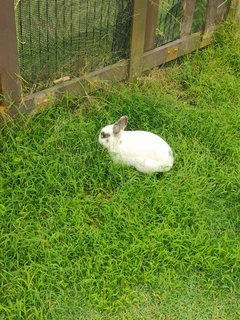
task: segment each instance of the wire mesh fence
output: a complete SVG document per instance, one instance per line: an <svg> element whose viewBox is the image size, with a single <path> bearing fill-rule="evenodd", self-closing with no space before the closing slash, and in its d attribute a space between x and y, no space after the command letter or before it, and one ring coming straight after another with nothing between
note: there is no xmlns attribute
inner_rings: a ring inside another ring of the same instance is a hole
<svg viewBox="0 0 240 320"><path fill-rule="evenodd" d="M129 42L131 26L132 6L132 0L15 0L15 6L21 75L26 88L30 88L35 91L47 87L56 79L66 76L78 76L85 72L89 72L113 63L122 58L126 58L129 53Z"/></svg>
<svg viewBox="0 0 240 320"><path fill-rule="evenodd" d="M121 59L129 58L131 28L133 13L133 0L14 0L17 29L17 35L20 67L24 93L34 92L52 85L56 79L68 76L72 78L99 69L116 62ZM155 37L156 46L160 46L180 38L183 13L183 0L159 0L157 25ZM205 19L207 6L207 0L195 0L195 6L191 33L202 31ZM230 6L231 0L216 0L218 13L217 18L218 22L224 19ZM147 21L149 25L153 21Z"/></svg>
<svg viewBox="0 0 240 320"><path fill-rule="evenodd" d="M163 0L165 1L160 1L158 18L156 34L156 41L157 45L160 45L165 44L176 39L180 37L180 24L183 13L183 1L175 0Z"/></svg>
<svg viewBox="0 0 240 320"><path fill-rule="evenodd" d="M204 25L206 9L207 5L207 0L196 0L195 5L195 7L193 19L192 31L193 33L196 32L202 31L203 25Z"/></svg>
<svg viewBox="0 0 240 320"><path fill-rule="evenodd" d="M183 16L183 0L164 0L160 1L158 18L156 34L156 44L159 46L175 40L180 38L181 24ZM201 32L203 28L204 24L207 5L207 0L195 0L195 6L193 20L192 29L192 33ZM216 0L217 4L217 12L216 23L218 23L225 19L231 4L231 0Z"/></svg>

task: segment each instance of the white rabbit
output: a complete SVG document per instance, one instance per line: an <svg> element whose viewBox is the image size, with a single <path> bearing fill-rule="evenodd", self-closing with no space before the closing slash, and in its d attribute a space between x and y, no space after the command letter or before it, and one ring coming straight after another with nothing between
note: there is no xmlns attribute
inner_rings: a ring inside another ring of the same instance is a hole
<svg viewBox="0 0 240 320"><path fill-rule="evenodd" d="M144 131L123 131L127 125L128 120L127 116L123 116L114 124L105 126L101 131L99 135L99 143L105 147L109 152L113 160L136 168L139 172L145 173L162 172L170 170L173 166L174 160L172 151L169 145L160 137L150 132Z"/></svg>

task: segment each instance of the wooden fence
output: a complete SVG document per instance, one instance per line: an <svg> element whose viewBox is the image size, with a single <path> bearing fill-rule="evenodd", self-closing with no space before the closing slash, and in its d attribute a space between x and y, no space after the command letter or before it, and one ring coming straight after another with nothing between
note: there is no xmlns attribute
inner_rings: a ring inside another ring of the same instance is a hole
<svg viewBox="0 0 240 320"><path fill-rule="evenodd" d="M0 100L0 111L14 115L20 112L25 113L29 113L38 106L47 103L50 97L59 98L63 93L68 92L79 95L95 90L98 86L100 80L110 80L119 81L129 79L131 82L145 71L189 53L199 48L207 46L211 41L213 31L221 19L224 0L208 0L203 31L191 34L195 4L196 0L183 0L183 16L181 22L180 38L163 45L156 47L155 43L155 39L158 11L160 7L160 0L134 0L131 37L130 46L130 55L129 59L120 61L113 65L108 66L100 70L88 74L82 77L71 79L39 92L26 96L22 96L21 83L17 43L17 38L14 7L14 0L0 0L0 93L2 97ZM240 0L232 0L230 13L233 18L239 18L240 12Z"/></svg>

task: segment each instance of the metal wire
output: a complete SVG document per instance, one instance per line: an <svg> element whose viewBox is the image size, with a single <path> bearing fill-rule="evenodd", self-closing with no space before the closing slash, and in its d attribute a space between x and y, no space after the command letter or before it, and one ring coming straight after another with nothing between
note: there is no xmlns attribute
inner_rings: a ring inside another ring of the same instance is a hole
<svg viewBox="0 0 240 320"><path fill-rule="evenodd" d="M86 72L92 71L115 62L120 59L129 57L131 25L133 10L133 0L16 0L16 18L21 75L27 85L29 91L33 86L35 91L49 86L54 80L64 76L76 77ZM156 34L156 44L160 45L170 42L180 37L180 29L183 13L183 0L161 0L160 4ZM201 31L204 21L207 0L196 0L192 32ZM222 10L224 6L230 6L231 0L223 1L218 8Z"/></svg>
<svg viewBox="0 0 240 320"><path fill-rule="evenodd" d="M156 44L159 46L175 40L180 37L180 31L181 23L183 15L183 0L161 0L160 3L158 18L157 28L156 33ZM203 28L205 17L206 12L207 0L196 0L195 4L195 8L192 27L192 33L197 32L201 32ZM223 12L223 17L219 17L217 12L217 18L221 20L222 19L224 20L231 4L231 0L224 1L218 6L218 9L222 8Z"/></svg>
<svg viewBox="0 0 240 320"><path fill-rule="evenodd" d="M180 37L180 26L182 17L183 9L183 1L181 0L165 0L160 3L160 5L158 19L156 39L157 44L160 45L170 42Z"/></svg>
<svg viewBox="0 0 240 320"><path fill-rule="evenodd" d="M196 0L195 5L195 9L193 21L192 30L193 34L195 32L201 31L202 30L205 18L206 7L207 5L207 0Z"/></svg>
<svg viewBox="0 0 240 320"><path fill-rule="evenodd" d="M126 28L130 29L132 12L132 0L22 0L20 1L16 0L16 15L19 55L20 61L21 75L28 85L28 90L34 86L35 91L49 86L54 80L67 75L71 77L79 76L81 73L92 71L114 62L124 57L129 50L128 45L128 41L124 41L117 35L124 30L124 38L131 34Z"/></svg>

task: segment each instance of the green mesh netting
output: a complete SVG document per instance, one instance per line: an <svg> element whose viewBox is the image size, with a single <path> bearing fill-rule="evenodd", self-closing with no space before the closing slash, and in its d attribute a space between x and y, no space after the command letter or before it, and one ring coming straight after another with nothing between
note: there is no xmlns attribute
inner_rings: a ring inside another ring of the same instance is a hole
<svg viewBox="0 0 240 320"><path fill-rule="evenodd" d="M129 57L130 38L133 9L133 0L15 0L17 30L20 66L25 92L36 91L49 86L57 79L66 76L74 77L92 71L96 70L113 63L120 59ZM183 0L160 0L156 37L156 45L162 45L179 38L183 13ZM204 22L207 0L196 0L192 32L201 32ZM216 0L218 2L219 18L223 19L230 5L231 0Z"/></svg>
<svg viewBox="0 0 240 320"><path fill-rule="evenodd" d="M122 58L128 57L129 53L129 41L131 28L132 6L132 0L15 0L15 4L21 76L26 88L33 90L37 90L49 86L54 80L64 76L78 76L84 73L98 69L113 63Z"/></svg>
<svg viewBox="0 0 240 320"><path fill-rule="evenodd" d="M183 0L160 0L159 9L158 20L156 34L156 44L159 46L167 43L177 39L180 37L180 33L181 25L183 14ZM195 5L193 21L192 28L192 33L201 32L203 28L205 19L207 0L196 0ZM217 0L217 8L216 23L218 23L225 19L231 4L231 0Z"/></svg>
<svg viewBox="0 0 240 320"><path fill-rule="evenodd" d="M156 34L156 39L157 45L160 45L165 44L179 38L180 36L180 25L182 17L183 11L183 1L175 0L162 0L164 1L160 1L159 10L158 20Z"/></svg>

